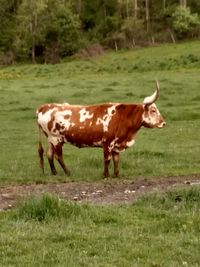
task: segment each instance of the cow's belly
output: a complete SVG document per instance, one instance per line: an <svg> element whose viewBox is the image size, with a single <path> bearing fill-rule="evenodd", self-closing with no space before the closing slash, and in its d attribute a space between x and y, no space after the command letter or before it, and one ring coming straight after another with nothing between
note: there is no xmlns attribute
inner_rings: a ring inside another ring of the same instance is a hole
<svg viewBox="0 0 200 267"><path fill-rule="evenodd" d="M103 142L102 141L101 139L95 139L89 138L86 136L77 136L76 134L68 135L61 134L57 134L53 133L55 134L48 134L48 141L54 145L55 146L56 146L60 143L69 143L80 148L87 147L102 147Z"/></svg>
<svg viewBox="0 0 200 267"><path fill-rule="evenodd" d="M90 147L101 147L103 146L101 141L96 142L94 141L95 142L90 142L84 141L86 142L81 142L77 140L65 140L65 143L69 143L79 148Z"/></svg>
<svg viewBox="0 0 200 267"><path fill-rule="evenodd" d="M76 146L80 148L85 147L102 147L102 134L98 133L94 134L85 132L86 133L77 131L69 133L70 132L68 132L64 134L64 142L67 143L71 143L71 144Z"/></svg>

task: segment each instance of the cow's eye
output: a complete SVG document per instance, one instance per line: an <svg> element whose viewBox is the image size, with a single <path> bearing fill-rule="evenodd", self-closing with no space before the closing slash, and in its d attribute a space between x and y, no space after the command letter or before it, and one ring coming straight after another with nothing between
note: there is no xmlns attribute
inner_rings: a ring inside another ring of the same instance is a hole
<svg viewBox="0 0 200 267"><path fill-rule="evenodd" d="M156 113L156 110L154 109L153 108L152 113Z"/></svg>

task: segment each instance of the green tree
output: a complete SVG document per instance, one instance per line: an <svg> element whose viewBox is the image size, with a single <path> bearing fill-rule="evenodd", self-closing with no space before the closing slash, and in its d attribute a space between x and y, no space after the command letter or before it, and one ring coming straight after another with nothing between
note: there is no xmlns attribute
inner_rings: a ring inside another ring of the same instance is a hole
<svg viewBox="0 0 200 267"><path fill-rule="evenodd" d="M16 22L15 17L16 19L16 13L21 0L1 0L0 3L0 51L5 52L12 50L13 50L13 43L15 34Z"/></svg>
<svg viewBox="0 0 200 267"><path fill-rule="evenodd" d="M112 26L115 27L118 23L118 17L117 13L118 9L117 0L98 0L94 1L88 0L83 0L82 7L82 9L80 17L82 21L83 25L83 29L87 32L90 33L90 37L92 41L95 39L101 41L106 37L109 32L113 30Z"/></svg>
<svg viewBox="0 0 200 267"><path fill-rule="evenodd" d="M36 45L37 45L42 41L44 37L45 27L45 12L44 12L47 7L47 1L49 0L22 0L22 2L18 10L17 17L17 23L16 38L15 43L16 49L19 55L27 57L27 55L29 55L31 48L31 52L32 62L36 64L35 51Z"/></svg>
<svg viewBox="0 0 200 267"><path fill-rule="evenodd" d="M46 54L46 61L51 61L49 62L55 63L59 61L60 56L67 56L71 55L79 49L81 45L81 39L83 38L83 34L81 34L81 24L78 16L72 13L71 9L70 9L69 5L53 1L49 1L48 6L48 14L46 24L45 38L44 42Z"/></svg>
<svg viewBox="0 0 200 267"><path fill-rule="evenodd" d="M199 14L200 16L200 1L192 0L188 0L188 5L190 8L192 13L195 12Z"/></svg>
<svg viewBox="0 0 200 267"><path fill-rule="evenodd" d="M175 36L183 38L188 37L199 36L200 32L199 22L200 10L200 1L194 0L55 0L0 0L0 64L2 63L1 58L6 59L7 55L9 60L3 60L6 62L13 62L12 57L14 58L16 53L18 59L26 59L31 57L34 64L39 55L48 62L58 62L61 57L70 55L74 53L86 43L97 42L105 44L116 49L126 47L157 41L169 41L169 36L175 42Z"/></svg>
<svg viewBox="0 0 200 267"><path fill-rule="evenodd" d="M16 49L19 57L28 58L31 53L32 62L36 64L36 52L37 48L40 48L42 56L49 62L58 62L61 55L62 56L70 55L73 53L80 47L80 21L77 15L73 14L71 10L69 1L59 0L56 1L52 0L23 0L17 12L17 26L15 42Z"/></svg>
<svg viewBox="0 0 200 267"><path fill-rule="evenodd" d="M177 33L177 34L181 35L188 32L192 30L196 27L200 25L200 20L198 14L194 13L192 14L189 7L177 7L175 11L172 15L172 17L171 21L172 27Z"/></svg>

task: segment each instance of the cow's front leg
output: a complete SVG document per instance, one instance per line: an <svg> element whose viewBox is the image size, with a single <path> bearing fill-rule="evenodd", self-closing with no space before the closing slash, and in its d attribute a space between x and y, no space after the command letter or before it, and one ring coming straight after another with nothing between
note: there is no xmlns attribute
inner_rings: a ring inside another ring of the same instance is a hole
<svg viewBox="0 0 200 267"><path fill-rule="evenodd" d="M51 174L54 175L58 174L57 173L56 168L55 170L54 159L54 147L50 142L48 145L47 152L47 156L51 170Z"/></svg>
<svg viewBox="0 0 200 267"><path fill-rule="evenodd" d="M118 177L119 175L119 169L118 165L119 161L119 153L118 153L114 151L113 150L112 154L114 166L114 173L115 177Z"/></svg>
<svg viewBox="0 0 200 267"><path fill-rule="evenodd" d="M109 164L112 157L111 152L110 154L108 146L104 145L103 150L104 148L104 172L103 174L105 178L110 176L109 173Z"/></svg>

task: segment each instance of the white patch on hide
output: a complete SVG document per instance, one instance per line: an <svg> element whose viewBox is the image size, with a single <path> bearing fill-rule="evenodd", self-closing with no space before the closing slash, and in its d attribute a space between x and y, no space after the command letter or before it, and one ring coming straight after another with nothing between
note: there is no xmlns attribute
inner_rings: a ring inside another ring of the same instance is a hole
<svg viewBox="0 0 200 267"><path fill-rule="evenodd" d="M113 151L117 152L115 153L120 153L125 151L125 149L121 149L121 150L115 147Z"/></svg>
<svg viewBox="0 0 200 267"><path fill-rule="evenodd" d="M132 140L127 142L126 145L128 147L130 147L134 145L135 141L133 138Z"/></svg>
<svg viewBox="0 0 200 267"><path fill-rule="evenodd" d="M70 110L66 110L64 111L58 111L55 115L55 122L54 122L55 124L58 123L62 126L64 126L66 131L67 130L71 127L69 126L72 126L71 119L72 111ZM70 117L66 119L66 118L63 117L68 116Z"/></svg>
<svg viewBox="0 0 200 267"><path fill-rule="evenodd" d="M115 144L118 139L119 138L115 138L110 144L108 148L110 153L112 150L113 152L113 150L115 146Z"/></svg>
<svg viewBox="0 0 200 267"><path fill-rule="evenodd" d="M58 138L56 137L58 136L49 135L48 138L48 142L52 144L54 145L52 146L57 146L59 142Z"/></svg>
<svg viewBox="0 0 200 267"><path fill-rule="evenodd" d="M54 108L55 109L51 109L44 113L40 112L38 115L38 123L47 134L49 134L48 124L51 120L51 116L52 112L56 109Z"/></svg>
<svg viewBox="0 0 200 267"><path fill-rule="evenodd" d="M93 116L93 114L90 114L88 110L87 112L85 108L83 108L79 111L80 117L80 122L83 122L87 119L91 119Z"/></svg>
<svg viewBox="0 0 200 267"><path fill-rule="evenodd" d="M96 123L97 125L102 124L103 126L103 128L104 132L108 131L108 127L111 119L112 119L112 117L115 113L116 109L116 105L114 105L110 107L107 110L107 114L102 117L104 118L98 118Z"/></svg>
<svg viewBox="0 0 200 267"><path fill-rule="evenodd" d="M38 115L38 122L40 126L41 126L43 130L48 136L48 141L54 145L55 147L59 142L63 142L65 140L60 136L60 132L64 132L64 131L69 129L74 123L71 123L71 119L72 111L70 110L57 111L57 107L55 107L51 109L44 113L40 112ZM53 122L51 130L49 131L48 125L49 123L53 118ZM55 127L57 122L60 126L62 128L58 130L57 131ZM64 117L67 116L67 119Z"/></svg>

